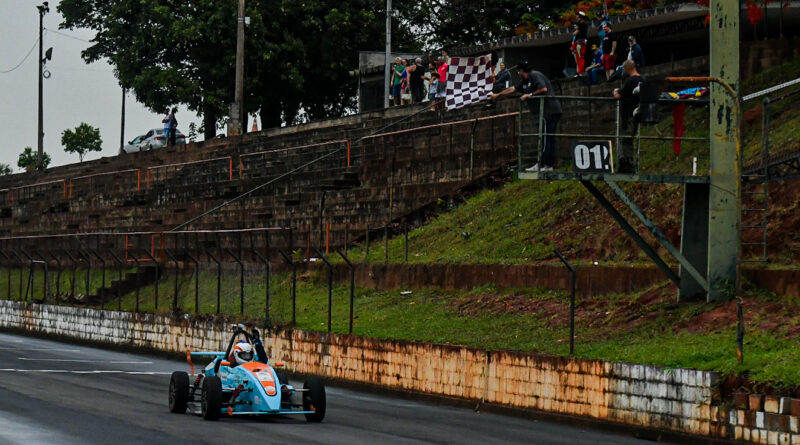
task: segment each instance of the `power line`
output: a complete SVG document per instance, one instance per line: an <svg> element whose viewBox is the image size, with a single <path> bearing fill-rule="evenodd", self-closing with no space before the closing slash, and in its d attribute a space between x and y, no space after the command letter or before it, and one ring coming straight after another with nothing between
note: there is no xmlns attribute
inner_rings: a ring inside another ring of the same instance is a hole
<svg viewBox="0 0 800 445"><path fill-rule="evenodd" d="M45 29L44 27L45 31L49 32L65 37L79 41L87 43L92 43L90 42L92 41L81 38L62 32L46 28Z"/></svg>
<svg viewBox="0 0 800 445"><path fill-rule="evenodd" d="M0 70L0 74L6 74L14 71L17 69L29 58L33 51L36 47L39 41L38 37L31 48L21 61L15 66L12 68L8 70Z"/></svg>

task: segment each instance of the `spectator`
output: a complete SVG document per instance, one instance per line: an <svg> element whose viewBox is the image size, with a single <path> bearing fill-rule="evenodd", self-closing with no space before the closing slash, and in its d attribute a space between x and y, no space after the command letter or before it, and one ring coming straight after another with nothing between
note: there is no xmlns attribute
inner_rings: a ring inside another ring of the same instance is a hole
<svg viewBox="0 0 800 445"><path fill-rule="evenodd" d="M540 104L538 100L531 100L531 96L545 96L544 101L544 112L545 134L542 145L541 167L538 163L525 170L532 172L542 171L543 172L552 171L555 161L555 135L562 112L560 103L555 96L554 90L549 80L540 72L532 69L527 61L519 61L519 71L522 81L516 86L512 86L498 93L492 94L492 99L518 92L523 93L520 99L527 102L532 112L538 114Z"/></svg>
<svg viewBox="0 0 800 445"><path fill-rule="evenodd" d="M636 65L637 69L638 69L644 66L644 59L643 52L640 46L636 41L635 36L631 35L628 38L629 49L627 59L625 60L633 60ZM619 65L609 80L613 80L623 75L624 74L622 65Z"/></svg>
<svg viewBox="0 0 800 445"><path fill-rule="evenodd" d="M602 49L596 45L592 45L593 56L592 63L586 69L586 76L589 85L595 85L599 83L600 74L605 72L603 67L602 58Z"/></svg>
<svg viewBox="0 0 800 445"><path fill-rule="evenodd" d="M424 91L425 69L422 63L422 58L416 58L414 64L407 68L409 72L410 82L410 86L413 103L419 103L423 101L425 92Z"/></svg>
<svg viewBox="0 0 800 445"><path fill-rule="evenodd" d="M586 15L582 10L578 14L578 22L574 24L573 40L571 46L571 51L576 63L577 70L576 75L580 75L584 74L585 64L585 59L588 28L588 19Z"/></svg>
<svg viewBox="0 0 800 445"><path fill-rule="evenodd" d="M165 140L169 141L170 114L170 110L168 106L165 110L164 109L165 114L162 120Z"/></svg>
<svg viewBox="0 0 800 445"><path fill-rule="evenodd" d="M411 103L410 83L409 84L410 79L409 64L407 59L402 59L402 64L404 69L402 74L401 97L401 102L404 106Z"/></svg>
<svg viewBox="0 0 800 445"><path fill-rule="evenodd" d="M177 112L177 108L173 106L171 113L169 117L169 137L167 140L169 146L172 147L176 146L177 132L177 127L178 123L175 116Z"/></svg>
<svg viewBox="0 0 800 445"><path fill-rule="evenodd" d="M403 73L405 72L405 68L402 64L402 60L398 57L392 65L392 73L390 82L392 87L392 96L394 105L400 105L402 85L403 81Z"/></svg>
<svg viewBox="0 0 800 445"><path fill-rule="evenodd" d="M606 72L606 78L610 79L615 70L615 64L617 45L617 35L612 30L609 23L604 23L603 28L605 35L602 41L602 50L603 54L602 58L603 62L603 67Z"/></svg>
<svg viewBox="0 0 800 445"><path fill-rule="evenodd" d="M495 77L493 85L493 93L498 93L510 87L511 85L511 75L504 62L499 63L498 71Z"/></svg>
<svg viewBox="0 0 800 445"><path fill-rule="evenodd" d="M642 68L645 64L643 52L634 35L629 35L628 37L629 51L627 59L635 62L637 69Z"/></svg>
<svg viewBox="0 0 800 445"><path fill-rule="evenodd" d="M431 72L431 90L430 94L431 102L433 102L432 110L438 109L438 91L439 77L438 72Z"/></svg>
<svg viewBox="0 0 800 445"><path fill-rule="evenodd" d="M426 77L428 85L428 100L432 101L435 99L436 91L436 79L438 78L438 74L435 62L432 61L428 66L428 72L426 73Z"/></svg>
<svg viewBox="0 0 800 445"><path fill-rule="evenodd" d="M613 92L613 97L621 101L620 110L623 136L620 141L621 149L617 154L618 158L618 163L617 172L622 173L634 173L634 166L633 139L638 129L638 125L633 118L634 111L638 103L639 86L646 81L639 73L633 60L626 60L622 65L626 78L622 88L616 88Z"/></svg>
<svg viewBox="0 0 800 445"><path fill-rule="evenodd" d="M444 57L440 57L439 61L437 91L436 97L438 105L437 108L441 108L442 105L446 97L447 79L447 73L449 65ZM446 58L446 53L444 50L443 53Z"/></svg>
<svg viewBox="0 0 800 445"><path fill-rule="evenodd" d="M598 39L602 42L605 36L604 25L606 24L610 24L610 18L607 5L605 1L603 1L603 8L598 10L596 14L597 18L599 22L598 27Z"/></svg>

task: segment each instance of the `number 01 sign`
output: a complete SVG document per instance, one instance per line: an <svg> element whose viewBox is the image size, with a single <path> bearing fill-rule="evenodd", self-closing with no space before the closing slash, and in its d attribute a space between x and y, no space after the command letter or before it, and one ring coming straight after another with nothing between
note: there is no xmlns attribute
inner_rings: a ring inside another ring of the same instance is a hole
<svg viewBox="0 0 800 445"><path fill-rule="evenodd" d="M573 162L574 170L580 172L606 172L613 173L612 153L612 146L610 141L597 141L589 142L581 141L573 144Z"/></svg>

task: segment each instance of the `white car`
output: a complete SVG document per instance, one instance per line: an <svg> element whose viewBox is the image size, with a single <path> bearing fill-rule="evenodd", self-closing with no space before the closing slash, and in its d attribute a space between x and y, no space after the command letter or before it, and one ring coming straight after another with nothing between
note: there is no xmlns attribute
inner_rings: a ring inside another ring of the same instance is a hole
<svg viewBox="0 0 800 445"><path fill-rule="evenodd" d="M147 151L156 148L161 148L166 146L167 141L165 135L165 130L162 128L156 128L149 131L144 135L135 138L123 147L123 151L126 153L134 153L142 151ZM176 130L176 145L182 145L186 144L186 137L178 130Z"/></svg>

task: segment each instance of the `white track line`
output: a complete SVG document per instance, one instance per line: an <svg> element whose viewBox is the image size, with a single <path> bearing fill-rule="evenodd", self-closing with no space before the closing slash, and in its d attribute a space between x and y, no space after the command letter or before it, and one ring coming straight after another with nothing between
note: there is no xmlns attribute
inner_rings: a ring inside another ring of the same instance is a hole
<svg viewBox="0 0 800 445"><path fill-rule="evenodd" d="M52 369L24 369L0 368L0 372L34 373L56 373L79 374L119 374L142 375L171 375L171 372L140 371L107 370L74 370Z"/></svg>
<svg viewBox="0 0 800 445"><path fill-rule="evenodd" d="M130 361L108 360L75 359L62 359L40 358L31 358L19 357L18 360L29 361L61 362L89 363L119 364L152 364L152 361Z"/></svg>
<svg viewBox="0 0 800 445"><path fill-rule="evenodd" d="M82 350L78 349L51 348L34 348L38 351L47 351L70 352L83 352ZM0 346L0 350L15 350L19 351L21 346Z"/></svg>

